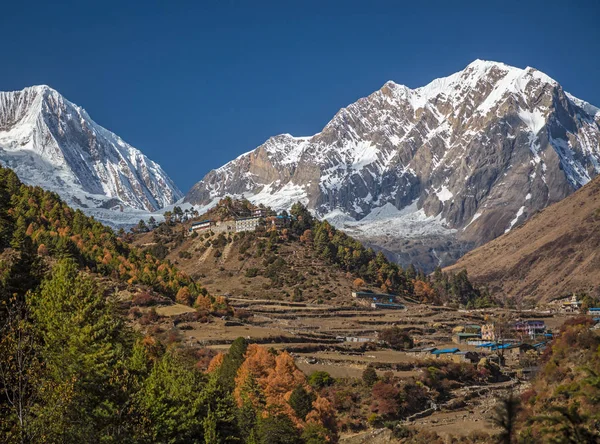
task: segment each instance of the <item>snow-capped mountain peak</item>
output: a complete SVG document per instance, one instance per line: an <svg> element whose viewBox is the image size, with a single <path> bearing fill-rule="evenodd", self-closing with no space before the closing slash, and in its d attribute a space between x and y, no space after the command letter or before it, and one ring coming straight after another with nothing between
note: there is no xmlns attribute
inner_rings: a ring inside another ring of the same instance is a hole
<svg viewBox="0 0 600 444"><path fill-rule="evenodd" d="M373 93L339 110L321 132L309 138L295 138L289 135L274 136L254 150L211 172L188 193L186 201L202 206L225 195L242 195L254 201L285 208L300 199L321 216L327 217L364 238L396 237L428 232L416 228L415 221L422 220L425 226L438 226L463 243L480 244L516 227L536 211L567 196L600 172L600 115L597 108L564 92L558 82L534 68L523 69L496 62L476 60L460 71L413 89L390 80ZM386 224L375 224L373 214L385 214ZM411 230L405 230L410 219ZM394 217L392 207L399 213Z"/></svg>
<svg viewBox="0 0 600 444"><path fill-rule="evenodd" d="M173 203L183 196L159 165L149 159L138 150L125 142L118 136L95 123L84 109L67 100L57 91L46 85L38 85L12 92L0 92L0 161L14 169L24 183L42 186L58 193L70 204L98 216L94 210L126 209L154 211Z"/></svg>

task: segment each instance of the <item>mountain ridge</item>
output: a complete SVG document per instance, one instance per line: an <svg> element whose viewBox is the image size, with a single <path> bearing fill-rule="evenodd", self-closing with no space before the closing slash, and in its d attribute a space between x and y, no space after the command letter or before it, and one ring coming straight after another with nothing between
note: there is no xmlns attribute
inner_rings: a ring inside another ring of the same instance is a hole
<svg viewBox="0 0 600 444"><path fill-rule="evenodd" d="M564 92L559 83L534 68L519 69L501 63L476 60L463 70L415 89L389 81L378 90L339 110L321 131L314 136L298 138L285 134L271 137L264 144L209 173L189 191L185 200L195 205L205 206L226 195L242 196L256 202L282 209L299 199L317 214L366 241L383 246L382 236L393 244L393 237L406 232L402 212L413 205L412 219L419 219L425 227L435 224L448 230L433 243L444 245L449 239L461 245L441 259L444 265L456 258L456 252L468 244L480 245L515 227L537 211L564 198L586 183L600 171L600 113L597 108ZM391 205L399 213L394 217L389 207L386 227L378 231L360 223L368 214ZM432 244L423 253L429 256L429 269L432 265Z"/></svg>

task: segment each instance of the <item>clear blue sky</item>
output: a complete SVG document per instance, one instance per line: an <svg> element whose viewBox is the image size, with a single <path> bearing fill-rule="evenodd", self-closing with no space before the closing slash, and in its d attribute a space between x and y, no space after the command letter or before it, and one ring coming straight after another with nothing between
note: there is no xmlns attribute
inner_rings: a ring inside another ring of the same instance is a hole
<svg viewBox="0 0 600 444"><path fill-rule="evenodd" d="M435 78L456 72L476 58L500 61L520 67L534 66L562 83L567 92L600 106L600 1L530 1L399 1L246 1L202 0L188 3L180 1L4 2L0 19L0 90L14 90L35 84L48 84L87 110L95 121L116 133L161 164L184 192L213 168L260 144L270 136L286 132L296 135L308 135L319 131L338 109L379 88L388 79L416 88Z"/></svg>

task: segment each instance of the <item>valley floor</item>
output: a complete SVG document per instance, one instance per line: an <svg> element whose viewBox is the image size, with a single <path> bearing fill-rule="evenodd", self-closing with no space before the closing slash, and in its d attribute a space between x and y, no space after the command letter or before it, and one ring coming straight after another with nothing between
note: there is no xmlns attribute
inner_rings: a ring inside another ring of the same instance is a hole
<svg viewBox="0 0 600 444"><path fill-rule="evenodd" d="M377 341L377 332L394 325L409 333L415 339L415 349L434 346L439 349L456 347L463 351L482 351L473 345L452 343L452 328L463 325L484 323L487 316L509 316L544 319L548 328L556 330L571 314L528 311L520 312L502 309L474 310L469 311L406 302L406 310L375 310L368 307L285 302L231 296L230 303L237 311L242 310L252 317L243 322L215 319L208 323L190 322L178 324L186 344L226 351L234 339L241 336L269 347L290 352L301 370L307 375L317 371L325 371L335 378L360 378L366 367L371 364L381 377L388 372L399 378L415 377L425 370L432 359L432 355L409 351L397 351L382 347ZM513 363L503 369L508 376L506 381L478 386L464 386L453 389L450 401L438 406L423 406L422 414L406 421L407 425L436 432L441 435L468 435L474 432L491 432L489 417L497 398L512 389L522 392L527 386L527 381L516 377L517 365ZM193 309L178 305L157 308L163 327L167 330L175 317Z"/></svg>

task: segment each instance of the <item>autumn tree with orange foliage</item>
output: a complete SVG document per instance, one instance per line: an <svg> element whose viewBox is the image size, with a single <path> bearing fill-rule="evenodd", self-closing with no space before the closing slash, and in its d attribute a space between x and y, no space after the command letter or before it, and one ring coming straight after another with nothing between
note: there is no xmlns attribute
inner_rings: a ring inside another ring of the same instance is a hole
<svg viewBox="0 0 600 444"><path fill-rule="evenodd" d="M436 292L429 283L422 280L414 280L413 282L414 294L421 302L426 303L430 303L434 301L436 296Z"/></svg>
<svg viewBox="0 0 600 444"><path fill-rule="evenodd" d="M193 298L189 289L187 286L185 286L180 288L176 295L176 301L180 304L187 305L191 305Z"/></svg>
<svg viewBox="0 0 600 444"><path fill-rule="evenodd" d="M304 231L304 232L300 237L300 241L304 243L308 243L308 244L312 243L313 239L312 231L309 229L308 229Z"/></svg>
<svg viewBox="0 0 600 444"><path fill-rule="evenodd" d="M356 278L353 282L353 288L358 289L359 289L365 286L365 282L364 280L360 278Z"/></svg>
<svg viewBox="0 0 600 444"><path fill-rule="evenodd" d="M206 373L211 373L217 370L222 366L225 355L225 354L221 352L214 356L210 362L206 371Z"/></svg>
<svg viewBox="0 0 600 444"><path fill-rule="evenodd" d="M239 368L235 382L234 397L239 407L242 408L250 403L261 417L284 414L289 417L297 427L304 428L308 424L318 425L327 430L328 441L335 442L337 438L335 423L335 410L327 399L315 394L313 388L308 384L305 376L298 368L289 353L283 352L276 355L263 347L255 344L250 344L246 353L244 362ZM306 414L305 418L299 417L297 412L290 404L291 395L300 387L314 398L311 410Z"/></svg>
<svg viewBox="0 0 600 444"><path fill-rule="evenodd" d="M212 307L212 303L209 296L207 296L199 295L196 299L195 304L194 304L196 308L199 312L204 312L208 313L211 311Z"/></svg>

